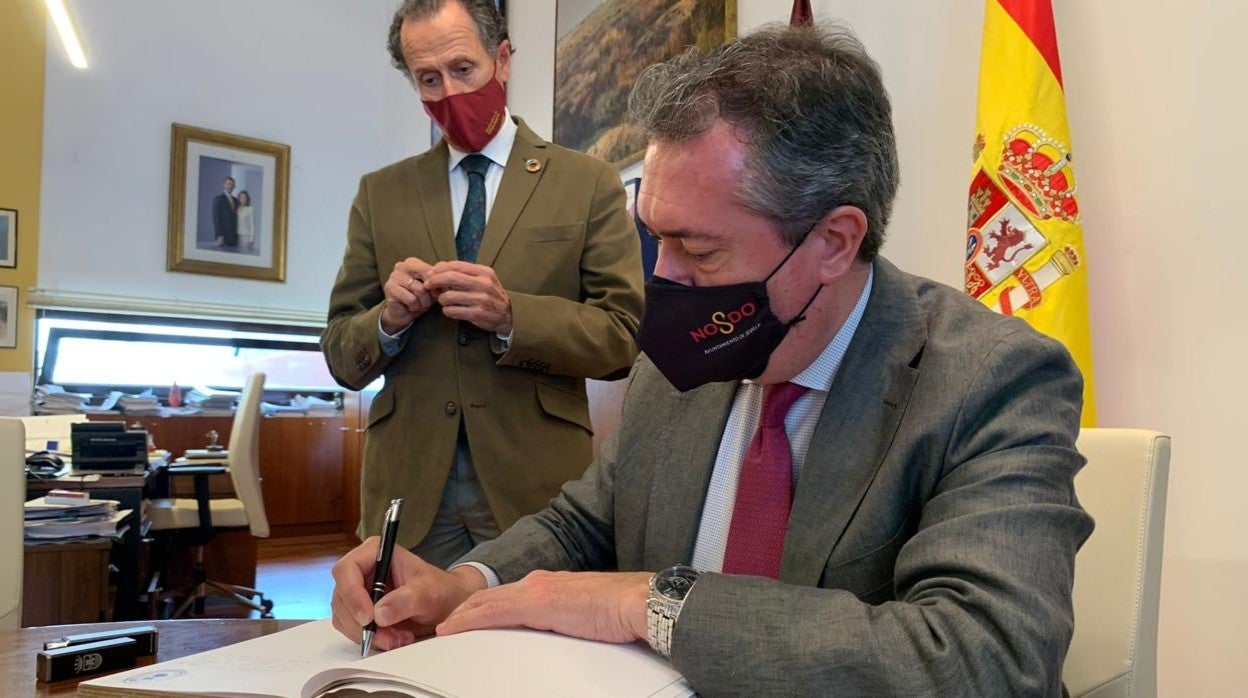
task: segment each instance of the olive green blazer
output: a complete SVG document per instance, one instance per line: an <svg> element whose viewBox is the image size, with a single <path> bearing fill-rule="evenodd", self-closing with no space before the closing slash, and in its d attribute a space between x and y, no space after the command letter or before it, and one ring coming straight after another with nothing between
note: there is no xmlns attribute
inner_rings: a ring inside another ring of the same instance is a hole
<svg viewBox="0 0 1248 698"><path fill-rule="evenodd" d="M518 131L482 240L477 263L492 266L511 298L514 331L507 352L494 334L443 316L435 306L403 335L401 349L392 357L383 351L377 334L383 285L397 262L413 256L432 264L456 259L448 178L448 149L443 141L425 153L363 176L350 213L346 253L330 297L328 324L320 342L330 371L342 386L359 391L382 375L386 378L368 416L361 490L361 535L374 533L392 496L407 499L398 542L411 548L426 536L451 467L461 422L465 428L479 481L499 525L505 529L521 516L542 509L565 481L580 477L591 460L591 431L584 380L626 373L636 355L635 337L643 301L639 242L617 171L600 161L542 140L517 118Z"/></svg>

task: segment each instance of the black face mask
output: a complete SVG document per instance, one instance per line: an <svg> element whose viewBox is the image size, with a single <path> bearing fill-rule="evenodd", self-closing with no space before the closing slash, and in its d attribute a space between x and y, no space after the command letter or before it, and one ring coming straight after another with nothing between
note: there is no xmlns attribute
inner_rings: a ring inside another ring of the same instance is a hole
<svg viewBox="0 0 1248 698"><path fill-rule="evenodd" d="M804 314L822 288L821 284L794 319L784 323L772 312L766 284L800 247L800 242L763 281L705 287L687 286L656 276L646 285L646 304L637 339L639 345L658 369L677 390L684 392L709 383L756 378L764 371L772 354L793 326L804 319Z"/></svg>

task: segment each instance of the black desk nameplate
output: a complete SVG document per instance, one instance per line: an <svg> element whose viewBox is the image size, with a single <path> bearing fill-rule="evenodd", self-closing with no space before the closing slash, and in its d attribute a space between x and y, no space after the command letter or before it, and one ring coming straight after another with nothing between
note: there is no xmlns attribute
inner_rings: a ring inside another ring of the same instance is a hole
<svg viewBox="0 0 1248 698"><path fill-rule="evenodd" d="M42 651L37 654L36 674L38 679L45 682L55 682L130 668L136 665L138 644L132 637L122 637L109 640Z"/></svg>

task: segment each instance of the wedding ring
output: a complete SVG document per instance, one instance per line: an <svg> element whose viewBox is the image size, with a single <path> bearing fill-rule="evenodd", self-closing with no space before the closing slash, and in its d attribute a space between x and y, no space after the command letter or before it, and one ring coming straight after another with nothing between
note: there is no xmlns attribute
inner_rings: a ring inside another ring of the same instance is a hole
<svg viewBox="0 0 1248 698"><path fill-rule="evenodd" d="M415 280L415 278L409 276L409 281L405 284L404 288L410 292L412 291L411 287L412 285Z"/></svg>

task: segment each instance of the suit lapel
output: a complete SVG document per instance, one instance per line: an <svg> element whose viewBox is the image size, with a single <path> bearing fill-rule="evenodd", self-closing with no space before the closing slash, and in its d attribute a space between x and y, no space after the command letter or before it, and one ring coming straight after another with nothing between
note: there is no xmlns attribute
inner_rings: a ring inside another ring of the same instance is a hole
<svg viewBox="0 0 1248 698"><path fill-rule="evenodd" d="M517 134L482 238L477 263L488 266L492 266L525 206L545 174L549 157L547 143L538 137L522 120L517 118ZM525 166L526 161L537 161L537 170L531 172Z"/></svg>
<svg viewBox="0 0 1248 698"><path fill-rule="evenodd" d="M414 168L410 171L415 180L411 184L419 198L419 207L423 213L428 236L437 256L436 260L422 260L431 264L440 261L451 261L457 258L455 247L455 235L450 197L448 168L449 154L445 141L441 141L423 157L417 158ZM404 220L416 220L414 216Z"/></svg>
<svg viewBox="0 0 1248 698"><path fill-rule="evenodd" d="M829 558L869 488L896 433L919 372L911 365L927 339L916 298L900 271L882 258L876 262L872 295L845 358L835 378L815 430L796 491L782 561L781 580L795 584L815 587Z"/></svg>
<svg viewBox="0 0 1248 698"><path fill-rule="evenodd" d="M688 564L691 559L708 487L724 428L738 385L734 383L715 383L678 396L671 414L666 415L660 438L656 442L668 448L667 452L656 454L650 496L646 535L645 569L656 570L679 563Z"/></svg>

